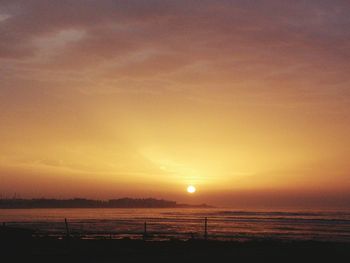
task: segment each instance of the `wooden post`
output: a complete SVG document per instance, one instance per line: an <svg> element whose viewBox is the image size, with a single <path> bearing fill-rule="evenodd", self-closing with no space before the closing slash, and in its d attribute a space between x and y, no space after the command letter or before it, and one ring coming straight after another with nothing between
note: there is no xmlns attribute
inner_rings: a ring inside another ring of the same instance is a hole
<svg viewBox="0 0 350 263"><path fill-rule="evenodd" d="M204 237L206 241L208 238L207 223L208 219L207 221L207 217L205 217L204 224Z"/></svg>
<svg viewBox="0 0 350 263"><path fill-rule="evenodd" d="M144 225L144 230L143 239L145 240L147 236L147 223L145 220Z"/></svg>
<svg viewBox="0 0 350 263"><path fill-rule="evenodd" d="M65 221L66 233L67 238L71 237L70 236L69 228L67 219L65 217Z"/></svg>

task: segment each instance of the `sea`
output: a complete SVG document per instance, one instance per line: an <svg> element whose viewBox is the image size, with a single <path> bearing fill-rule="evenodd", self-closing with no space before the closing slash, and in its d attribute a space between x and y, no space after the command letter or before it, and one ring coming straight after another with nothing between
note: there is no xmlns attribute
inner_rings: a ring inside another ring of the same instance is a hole
<svg viewBox="0 0 350 263"><path fill-rule="evenodd" d="M217 208L194 209L190 208L128 209L106 209L102 208L94 209L72 209L0 209L0 222L10 227L31 229L35 236L48 236L60 238L67 236L88 239L135 239L146 238L152 240L167 240L210 239L240 241L257 240L284 240L288 241L307 240L343 242L350 242L350 211L278 211L256 210L244 210Z"/></svg>

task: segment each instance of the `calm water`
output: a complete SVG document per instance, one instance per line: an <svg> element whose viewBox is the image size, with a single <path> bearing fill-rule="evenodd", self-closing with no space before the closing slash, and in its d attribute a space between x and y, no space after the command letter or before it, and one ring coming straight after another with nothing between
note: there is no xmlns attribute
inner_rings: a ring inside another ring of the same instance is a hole
<svg viewBox="0 0 350 263"><path fill-rule="evenodd" d="M147 221L147 231L156 239L168 239L174 237L182 239L195 238L203 238L204 230L204 218L208 216L208 232L209 238L239 240L262 239L313 240L350 241L350 212L338 211L331 212L319 211L308 212L292 211L277 212L271 211L242 211L226 209L18 209L10 210L2 209L0 213L0 221L13 226L21 226L33 229L37 235L44 235L63 236L65 232L64 218L68 219L70 229L72 234L86 238L94 238L98 237L119 238L127 237L132 238L140 238L144 230L144 222Z"/></svg>

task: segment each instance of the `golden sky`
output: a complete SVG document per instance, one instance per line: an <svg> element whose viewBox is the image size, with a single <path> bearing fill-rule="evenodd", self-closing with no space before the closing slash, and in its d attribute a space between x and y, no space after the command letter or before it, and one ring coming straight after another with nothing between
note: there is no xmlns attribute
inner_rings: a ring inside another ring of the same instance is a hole
<svg viewBox="0 0 350 263"><path fill-rule="evenodd" d="M5 197L18 193L23 197L71 197L110 198L127 196L134 197L156 197L188 202L203 202L226 205L252 204L267 205L309 205L350 206L350 73L350 2L346 0L324 0L294 1L278 0L256 1L241 0L197 1L184 0L170 1L74 0L68 1L1 0L0 6L0 193ZM197 192L190 196L184 191L189 184L197 186Z"/></svg>

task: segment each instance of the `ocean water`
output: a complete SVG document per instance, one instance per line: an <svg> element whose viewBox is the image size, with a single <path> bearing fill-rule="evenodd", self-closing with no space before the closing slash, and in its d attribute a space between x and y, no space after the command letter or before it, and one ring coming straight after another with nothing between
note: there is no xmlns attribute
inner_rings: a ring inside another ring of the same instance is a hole
<svg viewBox="0 0 350 263"><path fill-rule="evenodd" d="M205 228L204 218L207 217L207 228L208 238L213 239L242 241L260 239L333 241L350 242L350 211L250 211L227 209L183 209L178 208L174 209L0 209L0 222L4 222L9 226L23 227L32 229L37 236L52 236L63 237L66 232L64 219L67 218L71 235L83 238L142 238L146 221L147 234L150 239L165 240L175 238L179 239L204 238Z"/></svg>

